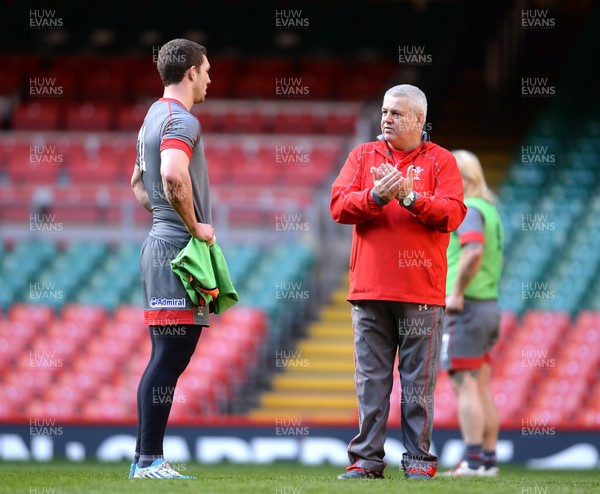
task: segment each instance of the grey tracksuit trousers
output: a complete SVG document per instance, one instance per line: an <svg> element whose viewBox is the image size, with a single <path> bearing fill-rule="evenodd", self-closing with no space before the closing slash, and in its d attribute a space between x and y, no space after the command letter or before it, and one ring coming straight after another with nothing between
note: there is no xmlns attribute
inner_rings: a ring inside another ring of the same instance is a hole
<svg viewBox="0 0 600 494"><path fill-rule="evenodd" d="M433 477L437 468L437 458L429 453L433 422L433 401L443 327L444 307L400 302L367 300L353 302L352 318L354 331L355 381L358 398L359 432L350 443L348 449L351 466L381 472L385 469L384 455L384 445L386 438L395 359L397 352L399 357L398 370L400 374L402 394L401 403L392 405L401 407L401 425L404 445L407 451L403 456L402 465L406 474L414 469L423 470Z"/></svg>

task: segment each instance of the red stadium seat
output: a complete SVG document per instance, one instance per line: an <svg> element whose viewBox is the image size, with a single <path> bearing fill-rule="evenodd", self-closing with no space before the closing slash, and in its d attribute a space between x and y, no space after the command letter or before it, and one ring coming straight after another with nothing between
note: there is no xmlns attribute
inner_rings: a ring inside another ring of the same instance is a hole
<svg viewBox="0 0 600 494"><path fill-rule="evenodd" d="M275 115L273 129L275 133L302 134L314 134L317 130L317 120L313 114L308 112L298 111L286 110L279 112Z"/></svg>
<svg viewBox="0 0 600 494"><path fill-rule="evenodd" d="M74 407L78 407L81 403L83 397L79 394L77 389L73 387L70 383L54 383L45 389L43 395L44 401L50 401L63 402Z"/></svg>
<svg viewBox="0 0 600 494"><path fill-rule="evenodd" d="M321 167L314 163L311 163L303 165L296 165L286 168L285 181L291 185L303 185L316 187L322 184L325 179L329 176L329 171L326 167Z"/></svg>
<svg viewBox="0 0 600 494"><path fill-rule="evenodd" d="M79 324L84 332L90 330L94 331L98 330L106 321L108 316L105 308L97 306L78 304L67 304L63 307L62 314L62 319L66 322L73 322Z"/></svg>
<svg viewBox="0 0 600 494"><path fill-rule="evenodd" d="M263 74L252 70L252 71L240 74L233 82L234 86L233 85L234 96L238 98L251 99L255 98L272 99L276 97L276 77L272 74ZM210 87L209 85L208 91L210 91ZM285 77L283 74L281 77Z"/></svg>
<svg viewBox="0 0 600 494"><path fill-rule="evenodd" d="M47 428L64 427L62 424L66 421L73 420L76 416L76 412L78 405L76 402L67 401L61 398L53 397L52 399L44 398L36 399L27 402L25 416L39 418L42 420L40 427L44 427L48 423ZM43 422L44 418L48 422Z"/></svg>
<svg viewBox="0 0 600 494"><path fill-rule="evenodd" d="M89 131L110 131L114 124L114 118L112 108L107 104L85 102L80 104L69 104L66 111L66 119L65 124L66 130Z"/></svg>
<svg viewBox="0 0 600 494"><path fill-rule="evenodd" d="M33 101L26 103L19 103L15 108L12 115L12 128L15 130L58 130L62 125L62 120L63 116L62 109L62 105L55 101L41 100L39 101Z"/></svg>
<svg viewBox="0 0 600 494"><path fill-rule="evenodd" d="M8 337L17 342L28 342L32 340L38 335L40 331L34 322L23 320L24 321L18 320L15 321L11 320L3 320L0 326L3 336ZM17 344L21 343L14 343Z"/></svg>
<svg viewBox="0 0 600 494"><path fill-rule="evenodd" d="M578 313L575 322L575 328L581 328L600 327L600 311L583 310Z"/></svg>
<svg viewBox="0 0 600 494"><path fill-rule="evenodd" d="M340 80L340 76L348 73L349 68L346 61L338 58L322 57L315 57L313 58L306 58L301 61L301 67L300 72L304 77L308 77L310 75L319 78L332 81Z"/></svg>
<svg viewBox="0 0 600 494"><path fill-rule="evenodd" d="M563 348L559 359L557 359L557 365L564 365L570 362L577 362L587 367L596 365L600 359L600 350L597 346L591 345L584 341L579 341L576 339L571 339Z"/></svg>
<svg viewBox="0 0 600 494"><path fill-rule="evenodd" d="M588 327L579 328L572 337L573 340L598 348L600 341L600 327L592 326Z"/></svg>
<svg viewBox="0 0 600 494"><path fill-rule="evenodd" d="M553 408L537 407L533 406L528 408L521 418L521 427L527 429L527 427L532 428L537 428L538 430L546 430L548 435L556 433L556 428L560 428L570 424L566 413L559 408Z"/></svg>
<svg viewBox="0 0 600 494"><path fill-rule="evenodd" d="M327 134L350 135L354 135L358 117L354 112L345 112L337 111L334 113L329 113L326 117L323 131Z"/></svg>
<svg viewBox="0 0 600 494"><path fill-rule="evenodd" d="M24 79L20 71L13 71L7 70L3 65L3 70L0 74L0 94L11 96L17 96L21 90L21 86Z"/></svg>
<svg viewBox="0 0 600 494"><path fill-rule="evenodd" d="M133 77L133 94L137 101L141 101L148 100L152 103L157 100L163 95L164 87L159 75L154 66L149 69L151 72L146 71L142 77Z"/></svg>
<svg viewBox="0 0 600 494"><path fill-rule="evenodd" d="M133 131L138 132L142 125L145 117L151 105L143 103L136 104L119 106L117 114L117 121L116 128L120 131Z"/></svg>
<svg viewBox="0 0 600 494"><path fill-rule="evenodd" d="M263 162L258 158L253 159L246 159L245 162L235 165L232 170L231 175L234 183L239 184L258 185L283 184L283 174L282 167L273 162Z"/></svg>
<svg viewBox="0 0 600 494"><path fill-rule="evenodd" d="M60 384L75 390L76 394L81 397L81 400L86 400L96 394L100 383L99 377L92 373L84 372L76 372L70 369L68 372L64 372L59 375L57 380L57 384Z"/></svg>
<svg viewBox="0 0 600 494"><path fill-rule="evenodd" d="M51 145L42 144L40 145L22 146L16 147L14 151L8 156L7 163L7 169L10 179L14 183L21 183L52 184L56 182L63 167L63 158L62 154L58 152L57 148Z"/></svg>
<svg viewBox="0 0 600 494"><path fill-rule="evenodd" d="M176 392L179 391L186 401L186 407L189 403L191 414L185 418L190 419L197 418L197 414L206 415L218 415L220 410L221 405L225 403L227 399L227 394L225 384L218 382L214 382L202 375L196 375L190 372L186 371L180 378L177 385ZM175 423L180 416L174 419Z"/></svg>
<svg viewBox="0 0 600 494"><path fill-rule="evenodd" d="M118 322L115 320L107 323L102 330L102 334L106 337L117 338L117 337L125 342L131 342L135 344L145 338L148 338L148 327L142 324L133 324L126 322Z"/></svg>
<svg viewBox="0 0 600 494"><path fill-rule="evenodd" d="M556 327L559 331L564 331L568 329L571 323L571 319L569 314L565 312L557 311L527 310L524 315L521 325L526 328L544 328L550 330L555 330Z"/></svg>
<svg viewBox="0 0 600 494"><path fill-rule="evenodd" d="M600 408L596 408L594 409L583 409L577 414L571 426L589 428L596 430L600 427Z"/></svg>
<svg viewBox="0 0 600 494"><path fill-rule="evenodd" d="M35 326L36 330L46 330L55 318L55 311L53 307L40 304L30 305L32 304L16 303L9 307L8 316L11 321L21 321L27 324L31 324Z"/></svg>
<svg viewBox="0 0 600 494"><path fill-rule="evenodd" d="M112 184L117 183L120 176L120 163L116 153L111 147L101 147L96 154L86 153L80 156L71 155L72 160L70 160L68 170L70 180L76 184L84 183L101 184Z"/></svg>
<svg viewBox="0 0 600 494"><path fill-rule="evenodd" d="M35 346L36 346L42 349L46 349L56 355L56 358L61 360L61 367L66 364L66 363L78 348L79 341L73 339L65 338L61 335L46 335L35 338Z"/></svg>
<svg viewBox="0 0 600 494"><path fill-rule="evenodd" d="M200 105L196 105L192 108L191 112L197 117L200 122L203 133L221 132L223 128L224 116L221 112L217 111L207 111Z"/></svg>
<svg viewBox="0 0 600 494"><path fill-rule="evenodd" d="M64 321L59 319L52 322L47 329L49 337L61 338L70 340L81 347L90 337L90 328L76 322L70 321Z"/></svg>
<svg viewBox="0 0 600 494"><path fill-rule="evenodd" d="M581 356L570 357L569 355L564 355L560 358L556 359L556 365L549 370L549 377L554 378L563 377L574 381L579 380L587 382L591 382L594 378L596 374L597 363L596 359L591 359Z"/></svg>
<svg viewBox="0 0 600 494"><path fill-rule="evenodd" d="M3 333L0 333L0 376L2 376L4 372L9 372L10 367L16 366L15 361L19 358L23 358L22 355L27 355L28 345L28 339L24 338L16 338L12 335L8 333L5 333L5 326L0 325L0 329Z"/></svg>
<svg viewBox="0 0 600 494"><path fill-rule="evenodd" d="M355 100L359 99L362 101L372 99L380 100L382 99L384 91L388 88L382 87L382 81L375 79L369 74L368 76L360 73L355 73L345 78L343 84L340 84L338 90L338 97L343 100Z"/></svg>
<svg viewBox="0 0 600 494"><path fill-rule="evenodd" d="M87 344L86 351L87 355L103 357L109 361L114 363L121 362L130 354L133 345L133 341L120 338L114 338L110 339L104 338L94 338Z"/></svg>
<svg viewBox="0 0 600 494"><path fill-rule="evenodd" d="M199 346L198 354L193 356L186 372L204 376L212 381L216 385L222 386L228 399L230 395L229 384L229 371L227 367L212 357L201 355L201 346Z"/></svg>
<svg viewBox="0 0 600 494"><path fill-rule="evenodd" d="M222 128L223 132L232 133L262 133L266 127L264 114L257 110L244 109L240 107L226 112L223 117L222 124Z"/></svg>
<svg viewBox="0 0 600 494"><path fill-rule="evenodd" d="M106 67L101 66L90 72L84 72L84 76L81 85L81 97L83 101L96 102L109 102L113 103L125 100L126 75Z"/></svg>
<svg viewBox="0 0 600 494"><path fill-rule="evenodd" d="M33 355L27 354L19 360L19 368L7 375L4 382L5 385L13 385L17 387L23 395L24 399L42 391L46 388L52 380L52 376L53 372L44 368L31 366L30 361Z"/></svg>
<svg viewBox="0 0 600 494"><path fill-rule="evenodd" d="M113 366L108 363L106 359L98 355L81 354L73 357L72 364L72 368L75 372L83 374L87 373L89 375L94 374L101 381L103 381L114 374L115 370Z"/></svg>
<svg viewBox="0 0 600 494"><path fill-rule="evenodd" d="M113 317L116 321L128 323L135 325L135 324L145 326L143 323L144 321L144 311L142 307L131 305L120 305L115 309Z"/></svg>
<svg viewBox="0 0 600 494"><path fill-rule="evenodd" d="M293 63L291 59L286 57L256 57L256 58L245 59L245 67L241 69L250 72L256 72L268 75L274 77L289 77L293 72Z"/></svg>
<svg viewBox="0 0 600 494"><path fill-rule="evenodd" d="M336 89L334 80L333 80L322 74L311 74L301 73L302 85L308 88L308 92L311 101L328 101L332 100L337 89ZM315 122L315 131L317 132L321 130L320 119Z"/></svg>
<svg viewBox="0 0 600 494"><path fill-rule="evenodd" d="M136 420L136 415L133 409L117 401L111 401L93 400L83 405L79 412L80 417L85 420L100 423L104 423L116 421L130 421L132 422Z"/></svg>
<svg viewBox="0 0 600 494"><path fill-rule="evenodd" d="M265 336L267 329L267 318L265 313L261 309L246 307L235 307L220 316L220 321L224 324L238 325L243 326L254 332L258 332L263 337Z"/></svg>

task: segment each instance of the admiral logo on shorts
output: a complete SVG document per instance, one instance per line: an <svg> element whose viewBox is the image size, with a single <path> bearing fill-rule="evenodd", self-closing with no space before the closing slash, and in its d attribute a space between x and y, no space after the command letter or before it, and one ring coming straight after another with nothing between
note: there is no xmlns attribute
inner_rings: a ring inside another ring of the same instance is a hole
<svg viewBox="0 0 600 494"><path fill-rule="evenodd" d="M159 297L152 297L150 301L150 308L166 308L181 307L186 308L186 303L185 298L174 299L174 298L170 299Z"/></svg>

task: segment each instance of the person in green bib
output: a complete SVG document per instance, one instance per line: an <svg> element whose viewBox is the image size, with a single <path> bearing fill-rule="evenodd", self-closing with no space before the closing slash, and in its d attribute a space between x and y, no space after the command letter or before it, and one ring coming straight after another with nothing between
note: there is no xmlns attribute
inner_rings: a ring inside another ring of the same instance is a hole
<svg viewBox="0 0 600 494"><path fill-rule="evenodd" d="M447 252L448 267L446 290L446 313L442 343L440 368L449 371L451 384L457 398L458 415L462 438L465 443L464 457L454 468L442 474L448 476L496 476L499 472L496 462L496 447L499 431L498 411L494 402L490 381L492 368L491 351L498 338L501 313L497 302L499 294L498 289L503 263L503 225L495 205L496 197L487 186L481 165L476 155L466 150L452 151L457 163L462 177L467 214L463 222L456 231L452 232Z"/></svg>

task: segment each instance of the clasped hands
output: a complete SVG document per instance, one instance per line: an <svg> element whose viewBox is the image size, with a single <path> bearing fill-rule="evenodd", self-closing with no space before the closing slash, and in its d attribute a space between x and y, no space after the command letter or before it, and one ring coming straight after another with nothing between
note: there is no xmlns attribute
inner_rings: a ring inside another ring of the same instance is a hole
<svg viewBox="0 0 600 494"><path fill-rule="evenodd" d="M412 191L413 185L413 173L414 165L410 165L407 171L407 177L403 176L402 172L388 163L384 163L377 167L370 167L373 174L374 184L374 190L378 197L387 203L394 199L400 201L408 195Z"/></svg>

